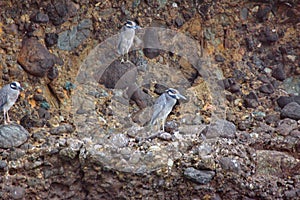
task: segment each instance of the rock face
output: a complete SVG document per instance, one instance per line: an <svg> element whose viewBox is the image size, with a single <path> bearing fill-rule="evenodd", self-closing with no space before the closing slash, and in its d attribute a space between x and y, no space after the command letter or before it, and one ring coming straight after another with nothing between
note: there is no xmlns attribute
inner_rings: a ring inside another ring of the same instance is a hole
<svg viewBox="0 0 300 200"><path fill-rule="evenodd" d="M44 77L48 72L49 71L53 70L55 62L56 64L57 62L57 57L49 52L41 43L39 43L37 39L33 38L23 39L21 51L18 56L18 61L24 69L25 71L34 76L40 77Z"/></svg>
<svg viewBox="0 0 300 200"><path fill-rule="evenodd" d="M29 135L28 131L21 126L16 124L12 124L8 125L1 125L0 128L0 148L8 148L17 147L26 142L29 136Z"/></svg>
<svg viewBox="0 0 300 200"><path fill-rule="evenodd" d="M0 127L0 199L84 199L88 200L125 199L197 199L234 200L275 199L298 200L300 195L300 132L299 127L300 83L300 39L299 35L300 7L298 1L242 0L232 1L134 0L130 1L104 0L6 0L0 2L0 86L15 80L20 82L25 89L9 113L12 118L18 120L28 132L18 125L12 124ZM151 104L168 87L178 89L187 99L176 104L166 121L164 133L155 131L148 125L152 112ZM135 21L143 28L136 32L136 38L127 63L120 63L120 57L117 52L117 37L124 22L129 19Z"/></svg>
<svg viewBox="0 0 300 200"><path fill-rule="evenodd" d="M73 50L77 47L88 38L90 34L90 30L92 27L92 21L89 19L84 19L86 20L82 20L78 25L71 28L71 30L68 30L63 32L59 34L58 39L58 48L63 50L67 50L69 51Z"/></svg>

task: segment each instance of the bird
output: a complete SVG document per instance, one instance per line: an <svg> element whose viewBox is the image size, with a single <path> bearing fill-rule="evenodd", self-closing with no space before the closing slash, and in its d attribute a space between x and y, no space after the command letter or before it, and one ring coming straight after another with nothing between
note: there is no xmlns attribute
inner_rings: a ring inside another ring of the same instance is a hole
<svg viewBox="0 0 300 200"><path fill-rule="evenodd" d="M159 131L161 128L162 125L162 130L164 133L164 126L166 119L172 110L177 101L177 100L182 99L187 100L185 99L187 98L180 94L178 90L172 88L168 88L162 95L161 94L155 102L153 106L153 112L150 124L152 128L155 124L159 126Z"/></svg>
<svg viewBox="0 0 300 200"><path fill-rule="evenodd" d="M141 27L136 24L136 22L129 20L127 20L123 27L122 26L121 31L118 42L118 53L123 56L122 57L121 63L125 62L124 61L124 56L126 53L126 61L128 61L128 54L129 50L131 47L132 46L135 35L135 31L136 29L140 29Z"/></svg>
<svg viewBox="0 0 300 200"><path fill-rule="evenodd" d="M21 90L23 90L19 82L13 82L11 83L6 85L1 88L0 93L0 110L2 110L4 115L4 124L10 123L10 119L8 113L9 109L13 106L17 99L19 95Z"/></svg>

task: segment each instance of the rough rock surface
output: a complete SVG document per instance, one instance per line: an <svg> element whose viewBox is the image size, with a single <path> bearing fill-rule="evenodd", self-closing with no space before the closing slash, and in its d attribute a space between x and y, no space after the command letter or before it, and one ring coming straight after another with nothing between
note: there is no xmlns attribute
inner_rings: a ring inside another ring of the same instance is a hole
<svg viewBox="0 0 300 200"><path fill-rule="evenodd" d="M1 125L0 128L0 148L7 148L18 147L24 143L25 142L26 142L29 136L29 135L28 131L21 126L16 124L12 124L8 125Z"/></svg>
<svg viewBox="0 0 300 200"><path fill-rule="evenodd" d="M0 1L0 86L15 80L19 81L25 89L10 111L10 117L22 125L28 132L19 131L2 134L3 145L0 149L0 199L211 199L281 199L298 200L300 195L300 133L299 129L300 59L299 38L300 8L299 1L294 0L282 1L247 0L229 1L199 1L135 0L131 1L67 0L27 0L17 1ZM187 101L179 101L167 118L166 133L157 132L147 124L151 116L151 104L167 87L174 87L187 97ZM117 38L122 25L128 19L135 20L142 28L137 34L141 44L135 43L129 54L129 62L121 64L116 49ZM149 28L162 27L162 31L146 32ZM13 137L6 137L13 133Z"/></svg>

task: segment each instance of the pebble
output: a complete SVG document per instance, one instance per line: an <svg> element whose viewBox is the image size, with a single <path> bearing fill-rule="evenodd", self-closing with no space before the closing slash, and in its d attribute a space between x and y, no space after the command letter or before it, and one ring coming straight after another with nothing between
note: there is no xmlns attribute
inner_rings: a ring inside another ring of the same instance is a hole
<svg viewBox="0 0 300 200"><path fill-rule="evenodd" d="M241 171L241 167L239 162L235 159L234 159L227 157L222 157L219 161L223 170L231 172L239 173Z"/></svg>
<svg viewBox="0 0 300 200"><path fill-rule="evenodd" d="M192 167L191 167L184 169L184 176L188 179L196 183L202 184L206 184L210 182L213 178L215 176L215 172L214 171L204 170L198 170Z"/></svg>
<svg viewBox="0 0 300 200"><path fill-rule="evenodd" d="M274 93L274 89L272 85L273 84L267 83L269 84L265 84L259 87L259 91L266 94L270 94Z"/></svg>
<svg viewBox="0 0 300 200"><path fill-rule="evenodd" d="M58 34L54 33L46 33L45 36L45 43L47 47L51 47L55 45L56 43L57 45L58 38Z"/></svg>
<svg viewBox="0 0 300 200"><path fill-rule="evenodd" d="M279 66L274 69L273 68L272 75L273 77L280 81L282 81L286 79L286 75L282 65L279 65Z"/></svg>
<svg viewBox="0 0 300 200"><path fill-rule="evenodd" d="M110 139L111 139L112 144L117 147L119 148L126 147L128 145L129 139L126 135L122 134L113 134Z"/></svg>
<svg viewBox="0 0 300 200"><path fill-rule="evenodd" d="M48 15L43 13L39 11L40 12L38 12L31 18L31 22L32 21L36 23L46 23L50 20L49 19Z"/></svg>
<svg viewBox="0 0 300 200"><path fill-rule="evenodd" d="M61 135L65 133L70 133L74 132L75 129L74 128L71 124L63 124L59 126L51 129L50 132L50 134L55 135Z"/></svg>

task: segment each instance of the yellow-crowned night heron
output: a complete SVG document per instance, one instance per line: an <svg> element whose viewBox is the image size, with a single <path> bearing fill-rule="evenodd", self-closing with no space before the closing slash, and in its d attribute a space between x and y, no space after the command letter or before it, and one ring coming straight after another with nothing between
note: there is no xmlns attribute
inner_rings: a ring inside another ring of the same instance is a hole
<svg viewBox="0 0 300 200"><path fill-rule="evenodd" d="M172 110L178 99L185 99L186 101L186 98L182 95L175 89L171 88L169 88L156 100L154 105L153 108L153 114L150 123L151 127L156 124L157 125L159 126L159 131L162 125L162 129L164 132L164 125L167 117L170 113Z"/></svg>
<svg viewBox="0 0 300 200"><path fill-rule="evenodd" d="M19 82L12 82L12 83L5 85L0 91L0 110L3 110L4 116L4 123L10 122L10 117L9 119L8 111L13 105L16 101L18 97L21 90L23 90L23 88L21 87ZM6 120L7 118L7 121Z"/></svg>
<svg viewBox="0 0 300 200"><path fill-rule="evenodd" d="M124 56L126 53L126 61L128 61L128 53L131 46L132 46L135 35L135 29L139 29L140 27L133 21L127 20L127 21L123 27L122 27L118 43L118 53L123 56L121 62L124 62Z"/></svg>

